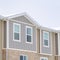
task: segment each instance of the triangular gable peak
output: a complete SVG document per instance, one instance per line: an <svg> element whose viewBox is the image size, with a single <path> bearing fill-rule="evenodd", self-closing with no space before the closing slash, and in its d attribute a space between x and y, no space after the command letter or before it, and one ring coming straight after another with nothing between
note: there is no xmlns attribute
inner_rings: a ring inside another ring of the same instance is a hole
<svg viewBox="0 0 60 60"><path fill-rule="evenodd" d="M10 19L11 19L23 22L30 24L37 26L39 24L36 24L35 20L32 18L26 13L20 13L22 14L18 14L11 16L7 17Z"/></svg>

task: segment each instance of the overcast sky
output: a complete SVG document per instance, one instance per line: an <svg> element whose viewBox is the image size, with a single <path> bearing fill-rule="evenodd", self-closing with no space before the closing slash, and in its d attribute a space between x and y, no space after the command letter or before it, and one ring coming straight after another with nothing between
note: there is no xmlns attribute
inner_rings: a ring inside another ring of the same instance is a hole
<svg viewBox="0 0 60 60"><path fill-rule="evenodd" d="M0 15L7 16L21 13L26 12L33 18L35 19L33 20L36 20L40 25L51 28L60 28L60 0L0 0Z"/></svg>

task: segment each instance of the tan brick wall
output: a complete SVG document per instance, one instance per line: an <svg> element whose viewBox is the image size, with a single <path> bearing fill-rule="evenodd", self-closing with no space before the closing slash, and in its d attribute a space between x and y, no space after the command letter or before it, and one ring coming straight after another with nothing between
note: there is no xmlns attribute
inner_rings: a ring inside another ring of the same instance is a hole
<svg viewBox="0 0 60 60"><path fill-rule="evenodd" d="M6 49L2 49L2 60L6 60Z"/></svg>
<svg viewBox="0 0 60 60"><path fill-rule="evenodd" d="M0 60L2 60L2 49L1 51L2 47L2 29L1 31L2 26L2 22L0 20Z"/></svg>
<svg viewBox="0 0 60 60"><path fill-rule="evenodd" d="M2 50L4 37L4 22L0 20L0 60L2 60Z"/></svg>
<svg viewBox="0 0 60 60"><path fill-rule="evenodd" d="M27 55L28 56L28 60L40 60L40 57L47 57L48 59L49 60L56 60L56 57L54 56L42 55L37 53L25 51L12 50L3 50L3 60L7 59L6 58L6 53L8 53L8 54L7 58L8 56L7 60L19 60L21 54L22 55Z"/></svg>

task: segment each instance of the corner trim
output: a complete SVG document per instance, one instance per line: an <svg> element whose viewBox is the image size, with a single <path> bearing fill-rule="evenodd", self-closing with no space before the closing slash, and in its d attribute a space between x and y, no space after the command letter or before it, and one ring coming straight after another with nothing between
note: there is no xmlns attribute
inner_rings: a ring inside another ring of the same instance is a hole
<svg viewBox="0 0 60 60"><path fill-rule="evenodd" d="M7 42L6 47L9 48L9 21L5 21L7 22L6 25L6 34Z"/></svg>

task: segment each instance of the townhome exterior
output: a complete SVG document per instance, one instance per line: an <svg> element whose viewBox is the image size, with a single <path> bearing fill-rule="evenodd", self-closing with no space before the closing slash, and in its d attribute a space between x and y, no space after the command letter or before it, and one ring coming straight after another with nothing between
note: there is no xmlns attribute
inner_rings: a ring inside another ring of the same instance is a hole
<svg viewBox="0 0 60 60"><path fill-rule="evenodd" d="M0 60L60 60L60 31L51 29L49 28L43 27L37 24L37 22L36 22L26 13L21 13L23 14L19 14L7 17L2 17L0 20L0 34L1 32L0 37Z"/></svg>

